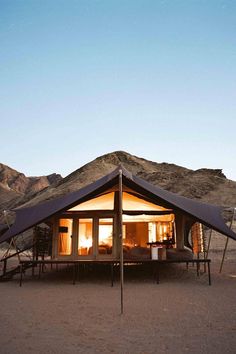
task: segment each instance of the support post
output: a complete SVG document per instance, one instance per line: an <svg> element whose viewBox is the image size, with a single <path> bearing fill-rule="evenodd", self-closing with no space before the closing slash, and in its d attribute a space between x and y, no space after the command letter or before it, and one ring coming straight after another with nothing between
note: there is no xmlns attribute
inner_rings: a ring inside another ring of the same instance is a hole
<svg viewBox="0 0 236 354"><path fill-rule="evenodd" d="M111 265L111 287L113 287L114 281L114 262L112 262Z"/></svg>
<svg viewBox="0 0 236 354"><path fill-rule="evenodd" d="M23 270L23 264L20 264L20 284L19 284L21 288L22 284Z"/></svg>
<svg viewBox="0 0 236 354"><path fill-rule="evenodd" d="M210 248L211 241L212 233L213 230L211 228L210 232L208 244L207 248L206 257L207 260L208 256Z"/></svg>
<svg viewBox="0 0 236 354"><path fill-rule="evenodd" d="M76 281L76 275L77 271L76 268L77 266L75 262L73 265L73 285L75 285ZM68 267L68 264L67 265Z"/></svg>
<svg viewBox="0 0 236 354"><path fill-rule="evenodd" d="M211 279L210 266L210 261L209 259L207 264L208 266L208 275L209 287L211 284Z"/></svg>
<svg viewBox="0 0 236 354"><path fill-rule="evenodd" d="M122 170L119 170L119 228L120 248L120 289L121 309L121 314L123 314L123 302L124 274L123 254L123 210L122 199L123 195L122 190Z"/></svg>
<svg viewBox="0 0 236 354"><path fill-rule="evenodd" d="M159 284L160 280L159 266L158 261L155 261L156 265L156 283Z"/></svg>
<svg viewBox="0 0 236 354"><path fill-rule="evenodd" d="M7 267L7 259L4 259L3 273L3 276L5 276Z"/></svg>
<svg viewBox="0 0 236 354"><path fill-rule="evenodd" d="M221 263L219 273L221 273L223 266L226 253L228 245L229 238L227 237L224 250ZM233 213L229 228L232 229L233 222L236 208L234 208L233 211Z"/></svg>

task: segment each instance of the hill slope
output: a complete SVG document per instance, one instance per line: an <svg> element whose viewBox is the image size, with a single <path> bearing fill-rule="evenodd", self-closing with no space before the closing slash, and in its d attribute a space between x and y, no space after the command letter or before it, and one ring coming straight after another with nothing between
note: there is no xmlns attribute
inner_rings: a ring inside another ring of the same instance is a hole
<svg viewBox="0 0 236 354"><path fill-rule="evenodd" d="M50 186L57 184L62 178L59 174L52 174L48 176L32 177L27 177L23 174L5 165L0 163L0 212L4 209L12 208L20 204L26 200L26 199L30 199L39 192Z"/></svg>
<svg viewBox="0 0 236 354"><path fill-rule="evenodd" d="M46 189L37 193L35 197L29 199L27 195L21 202L26 206L33 205L65 194L78 189L94 181L112 171L121 163L129 171L155 185L190 198L196 199L218 205L227 207L236 205L236 182L227 179L220 169L213 170L204 168L195 171L172 164L164 163L158 163L134 156L122 151L117 151L99 157L85 165Z"/></svg>
<svg viewBox="0 0 236 354"><path fill-rule="evenodd" d="M58 197L87 185L115 169L118 165L122 164L129 171L155 185L187 197L210 203L227 207L232 207L236 206L236 182L227 179L220 169L200 169L195 171L172 164L164 163L158 163L134 156L122 151L117 151L99 157L78 169L65 178L55 174L49 176L37 177L28 177L0 163L0 233L3 232L7 225L1 225L6 222L3 216L3 210L21 206L30 206ZM223 250L225 240L216 233L211 247L216 250ZM228 249L235 250L236 245L234 241L230 239ZM8 222L14 222L14 213L8 213ZM230 218L231 213L227 213L226 218Z"/></svg>

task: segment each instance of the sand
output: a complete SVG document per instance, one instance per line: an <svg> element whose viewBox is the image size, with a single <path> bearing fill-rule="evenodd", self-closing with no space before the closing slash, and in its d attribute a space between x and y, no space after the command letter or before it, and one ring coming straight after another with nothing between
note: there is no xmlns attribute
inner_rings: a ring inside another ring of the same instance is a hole
<svg viewBox="0 0 236 354"><path fill-rule="evenodd" d="M23 284L20 289L18 276L8 282L0 283L1 297L0 353L133 353L137 354L158 353L236 353L236 258L227 259L222 275L218 273L219 261L215 260L212 265L212 286L208 286L207 275L203 274L197 279L194 267L187 272L184 266L167 265L163 268L161 274L161 281L159 285L153 283L152 277L144 272L126 274L124 297L124 314L120 316L120 289L117 281L112 289L108 274L102 276L84 275L79 283L72 285L71 269L62 269L58 272L48 270L41 279L32 279L29 272L25 275Z"/></svg>

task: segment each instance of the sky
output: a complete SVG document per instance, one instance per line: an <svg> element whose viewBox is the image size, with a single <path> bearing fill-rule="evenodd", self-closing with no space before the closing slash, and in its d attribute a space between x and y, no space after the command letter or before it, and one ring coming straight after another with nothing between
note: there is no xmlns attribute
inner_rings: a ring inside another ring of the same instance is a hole
<svg viewBox="0 0 236 354"><path fill-rule="evenodd" d="M97 157L116 150L122 150L153 161L173 163L192 169L207 168L221 168L228 178L236 181L236 0L36 0L0 0L0 162L5 164L29 176L47 175L56 172L65 176Z"/></svg>

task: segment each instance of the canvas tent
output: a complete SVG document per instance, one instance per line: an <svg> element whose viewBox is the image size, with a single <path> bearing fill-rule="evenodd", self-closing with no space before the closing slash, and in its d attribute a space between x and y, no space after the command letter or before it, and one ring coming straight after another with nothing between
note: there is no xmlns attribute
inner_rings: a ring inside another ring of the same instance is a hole
<svg viewBox="0 0 236 354"><path fill-rule="evenodd" d="M92 231L99 236L100 229L107 233L109 228L106 221L112 219L113 226L119 225L118 219L118 207L117 198L119 198L118 190L119 178L119 170L122 174L123 198L128 198L129 203L135 206L136 201L140 201L140 208L129 208L125 211L125 203L123 203L123 213L129 218L137 218L142 215L143 219L145 215L154 220L165 216L168 221L175 225L176 248L184 247L184 239L191 226L197 221L217 231L226 236L236 240L236 235L225 223L221 215L222 211L221 207L203 203L175 194L153 185L134 175L121 166L102 178L87 186L64 196L32 207L22 208L15 209L16 215L15 222L8 231L1 236L0 243L4 242L42 222L49 220L54 226L54 257L58 256L57 252L60 240L57 238L62 236L59 231L66 227L68 230L68 222L65 227L62 220L72 220L70 232L79 234L83 228L80 224L78 220L93 220L94 222L91 227ZM108 210L90 207L94 210L87 210L93 201L99 202L102 207L109 202L109 198L113 198L112 207ZM71 242L73 247L78 248L79 240ZM112 237L117 237L118 232L112 230ZM71 252L71 257L75 256L75 252ZM84 255L76 253L77 257ZM95 252L99 245L91 252ZM172 218L167 216L172 214ZM94 243L94 234L92 239ZM171 233L175 232L171 229ZM99 223L101 219L101 226ZM103 204L100 203L101 199Z"/></svg>

